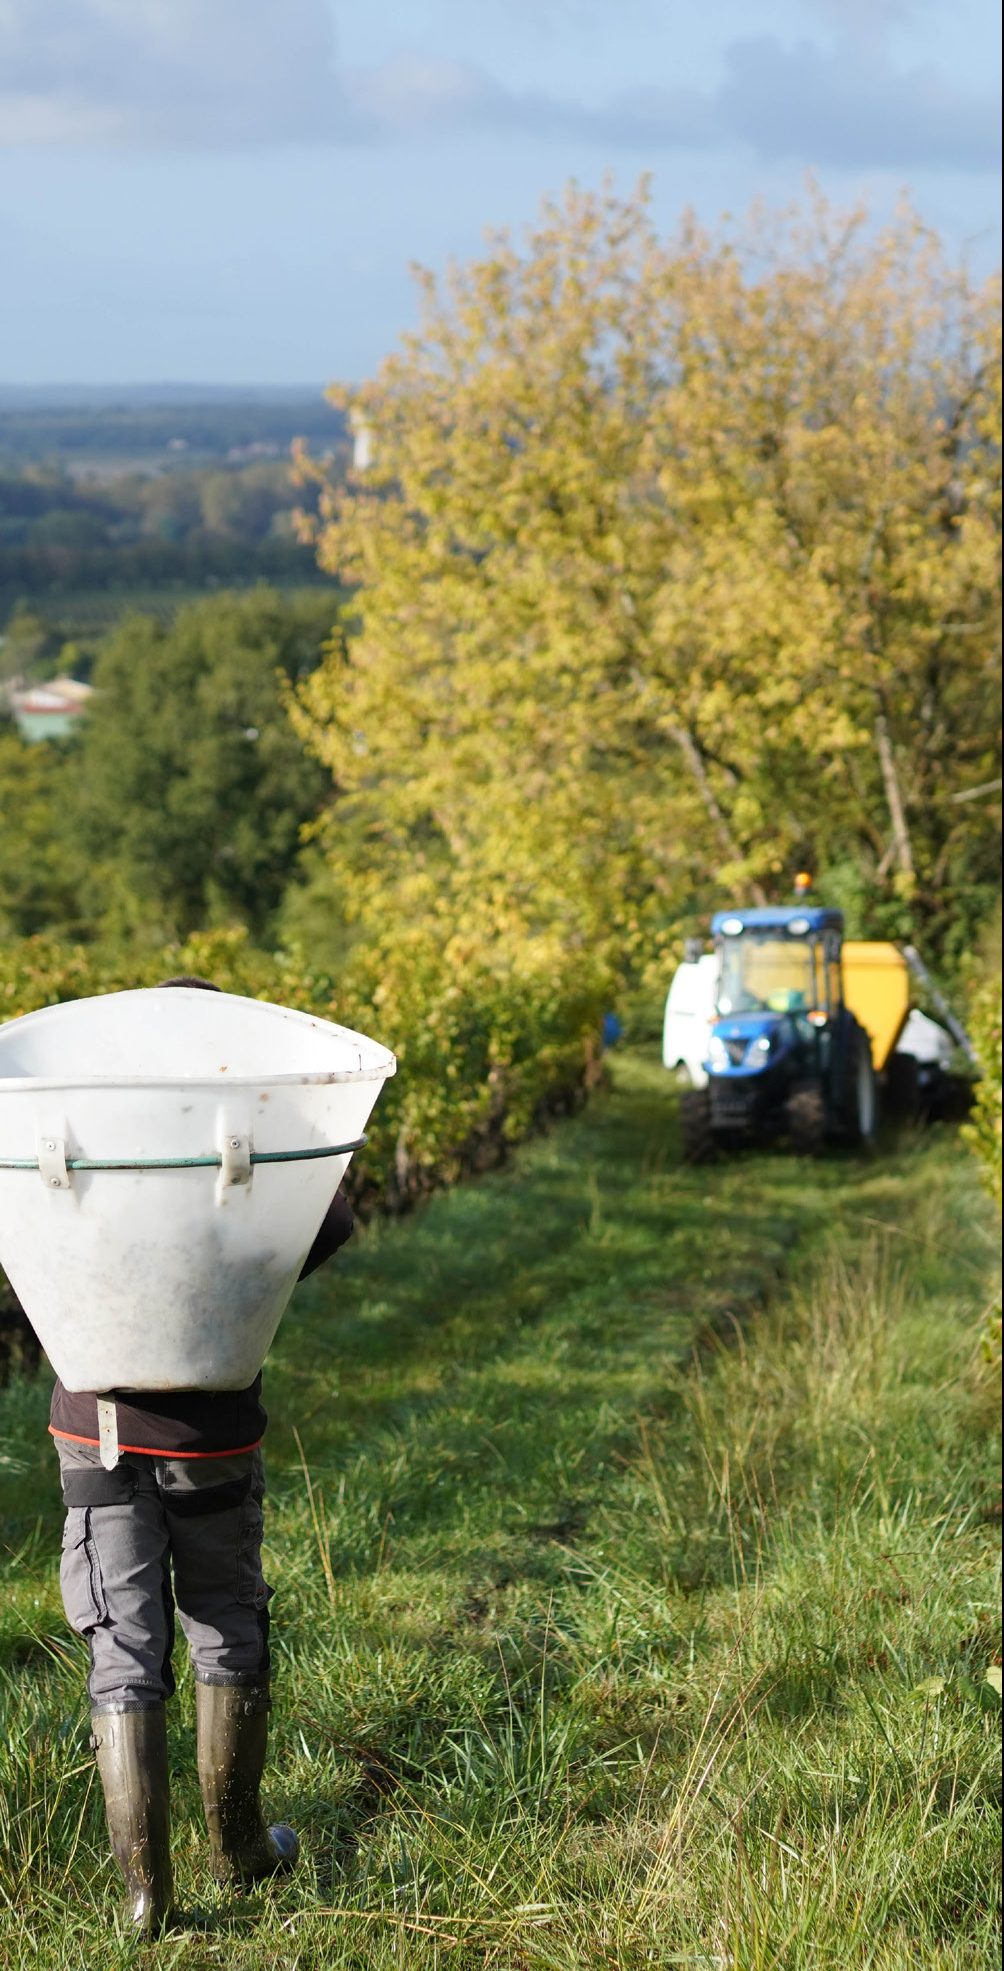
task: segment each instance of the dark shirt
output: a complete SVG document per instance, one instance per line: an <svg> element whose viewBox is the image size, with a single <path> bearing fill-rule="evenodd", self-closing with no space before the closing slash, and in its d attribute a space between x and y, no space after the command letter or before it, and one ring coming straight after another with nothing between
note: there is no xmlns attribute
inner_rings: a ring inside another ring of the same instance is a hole
<svg viewBox="0 0 1004 1971"><path fill-rule="evenodd" d="M265 1432L268 1417L262 1403L262 1378L260 1372L245 1391L129 1392L115 1397L120 1450L172 1457L220 1457L256 1447ZM99 1444L96 1392L70 1392L57 1380L53 1391L49 1428L52 1435L90 1444ZM339 1191L335 1196L299 1275L303 1280L351 1237L354 1221L350 1205Z"/></svg>

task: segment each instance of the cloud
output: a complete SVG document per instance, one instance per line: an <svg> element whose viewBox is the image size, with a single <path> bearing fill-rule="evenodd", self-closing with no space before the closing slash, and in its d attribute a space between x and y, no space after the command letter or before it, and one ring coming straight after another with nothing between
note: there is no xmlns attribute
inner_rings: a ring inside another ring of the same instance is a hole
<svg viewBox="0 0 1004 1971"><path fill-rule="evenodd" d="M965 96L931 69L898 70L876 51L865 65L847 40L828 51L806 41L789 50L769 36L734 41L725 51L725 79L717 89L705 92L647 85L592 106L540 92L507 90L471 64L404 54L374 71L346 77L346 88L360 127L386 138L435 139L460 130L511 133L546 141L573 139L607 148L654 152L747 147L760 159L853 169L947 167L971 172L997 168L1000 110L994 99Z"/></svg>
<svg viewBox="0 0 1004 1971"><path fill-rule="evenodd" d="M697 92L641 88L617 95L598 107L540 92L505 89L473 64L407 53L370 71L355 72L346 78L351 100L368 130L387 136L435 138L460 130L519 134L545 141L570 138L617 147L655 145L661 148L692 148L717 142L720 136L712 106Z"/></svg>
<svg viewBox="0 0 1004 1971"><path fill-rule="evenodd" d="M423 135L510 120L513 100L478 68L466 63L407 51L370 70L355 71L348 80L353 103L372 134Z"/></svg>
<svg viewBox="0 0 1004 1971"><path fill-rule="evenodd" d="M843 36L851 37L884 35L897 24L908 21L927 8L931 0L802 0L804 10L815 17L824 19Z"/></svg>
<svg viewBox="0 0 1004 1971"><path fill-rule="evenodd" d="M352 113L337 85L331 20L325 0L0 0L0 131L8 144L158 146L263 144L337 133L340 120L346 135L352 135Z"/></svg>
<svg viewBox="0 0 1004 1971"><path fill-rule="evenodd" d="M199 148L317 142L346 146L428 144L462 134L511 135L534 141L593 145L609 153L747 149L760 159L849 168L994 170L997 156L997 109L990 97L965 96L934 70L896 68L881 42L882 29L924 0L820 0L804 0L819 19L839 23L838 38L827 49L807 40L791 48L768 36L745 38L725 48L722 84L703 91L650 83L591 104L538 89L509 89L471 62L406 50L369 70L339 68L328 0L0 0L0 132L9 144ZM870 22L881 31L864 61L859 38Z"/></svg>
<svg viewBox="0 0 1004 1971"><path fill-rule="evenodd" d="M768 37L734 43L727 52L727 79L718 97L723 126L750 145L760 158L853 168L946 168L976 171L996 169L999 137L999 105L991 97L964 96L932 69L896 70L887 61L875 59L863 65L845 45L828 54L808 42L786 51Z"/></svg>

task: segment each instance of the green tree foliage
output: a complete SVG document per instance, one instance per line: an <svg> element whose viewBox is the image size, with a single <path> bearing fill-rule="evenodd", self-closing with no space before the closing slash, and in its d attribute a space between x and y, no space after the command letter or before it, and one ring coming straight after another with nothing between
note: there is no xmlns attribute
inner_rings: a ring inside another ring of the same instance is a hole
<svg viewBox="0 0 1004 1971"><path fill-rule="evenodd" d="M336 397L370 433L372 465L322 494L316 537L322 565L355 586L352 635L300 689L297 723L342 790L331 857L354 874L362 909L386 910L389 883L409 913L450 897L453 921L559 927L569 952L611 936L622 951L668 916L728 893L781 894L798 864L860 868L881 927L947 933L951 919L984 915L996 877L997 836L987 802L953 801L998 771L999 323L995 295L974 290L908 212L882 235L813 199L808 211L756 222L742 239L710 237L690 222L667 244L654 234L644 195L628 202L572 190L517 250L507 237L441 288L423 278L424 322L368 386Z"/></svg>
<svg viewBox="0 0 1004 1971"><path fill-rule="evenodd" d="M293 873L303 826L315 816L326 795L325 777L304 754L286 715L282 694L317 663L331 606L324 594L290 603L264 588L244 594L229 593L184 607L166 629L142 615L126 619L103 647L94 671L95 694L82 737L77 811L81 837L92 863L87 895L95 919L156 940L214 920L238 919L260 931L267 925Z"/></svg>
<svg viewBox="0 0 1004 1971"><path fill-rule="evenodd" d="M78 782L76 749L56 743L26 745L11 723L0 721L0 937L25 936L44 928L73 937L82 930L81 891L86 872L85 860L74 828L70 804Z"/></svg>
<svg viewBox="0 0 1004 1971"><path fill-rule="evenodd" d="M258 542L266 537L279 515L291 506L289 463L282 466L264 464L248 467L239 472L223 471L206 475L200 484L200 499L203 522L207 529L235 540Z"/></svg>
<svg viewBox="0 0 1004 1971"><path fill-rule="evenodd" d="M22 604L12 614L7 624L0 647L0 680L10 682L21 679L31 682L52 674L59 654L60 640L46 619Z"/></svg>

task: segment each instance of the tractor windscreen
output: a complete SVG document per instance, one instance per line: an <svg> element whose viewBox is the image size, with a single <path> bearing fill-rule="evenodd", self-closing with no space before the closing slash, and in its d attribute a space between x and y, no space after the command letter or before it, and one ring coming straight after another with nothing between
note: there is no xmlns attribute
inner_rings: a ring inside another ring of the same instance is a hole
<svg viewBox="0 0 1004 1971"><path fill-rule="evenodd" d="M718 1010L721 1015L765 1011L806 1013L825 1002L820 955L814 941L753 935L748 933L720 941L721 967L718 994Z"/></svg>

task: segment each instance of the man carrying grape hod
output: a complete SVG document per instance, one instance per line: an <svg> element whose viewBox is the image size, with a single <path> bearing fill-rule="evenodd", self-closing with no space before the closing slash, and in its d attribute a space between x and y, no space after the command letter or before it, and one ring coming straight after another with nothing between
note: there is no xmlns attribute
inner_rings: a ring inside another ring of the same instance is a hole
<svg viewBox="0 0 1004 1971"><path fill-rule="evenodd" d="M98 1396L55 1385L49 1424L59 1455L65 1518L60 1582L68 1621L89 1643L93 1747L103 1791L111 1848L125 1881L128 1919L140 1934L155 1935L168 1923L173 1902L166 1705L175 1688L171 1665L175 1611L189 1647L195 1676L198 1770L216 1878L232 1885L250 1884L295 1865L298 1839L288 1825L266 1826L260 1802L270 1707L269 1588L261 1571L264 1477L260 1445L266 1424L260 1375L243 1391L130 1394L115 1399L120 1457L110 1470L101 1461ZM304 1278L343 1244L354 1229L351 1207L336 1193L300 1274ZM217 989L200 979L175 978L169 987Z"/></svg>

